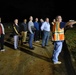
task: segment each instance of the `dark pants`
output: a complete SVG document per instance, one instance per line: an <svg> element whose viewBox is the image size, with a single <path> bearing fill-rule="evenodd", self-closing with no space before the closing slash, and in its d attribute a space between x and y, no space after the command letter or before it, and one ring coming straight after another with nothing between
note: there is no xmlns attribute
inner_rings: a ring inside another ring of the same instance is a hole
<svg viewBox="0 0 76 75"><path fill-rule="evenodd" d="M38 41L39 39L39 30L35 30L34 41Z"/></svg>
<svg viewBox="0 0 76 75"><path fill-rule="evenodd" d="M42 39L43 37L43 31L40 30L39 33L39 39Z"/></svg>
<svg viewBox="0 0 76 75"><path fill-rule="evenodd" d="M0 50L3 49L4 49L4 36L5 35L1 34L0 39Z"/></svg>

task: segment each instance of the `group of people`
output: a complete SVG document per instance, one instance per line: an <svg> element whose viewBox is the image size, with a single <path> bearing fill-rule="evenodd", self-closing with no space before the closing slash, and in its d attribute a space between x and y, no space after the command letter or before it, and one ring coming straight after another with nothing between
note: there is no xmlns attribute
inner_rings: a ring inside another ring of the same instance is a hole
<svg viewBox="0 0 76 75"><path fill-rule="evenodd" d="M43 48L48 45L48 42L50 34L50 27L49 18L46 18L45 22L43 19L40 19L40 23L38 22L38 18L35 19L35 22L33 22L33 18L34 17L30 16L28 24L27 21L28 20L24 19L23 24L22 22L19 26L18 23L18 19L15 19L14 21L13 28L14 42L14 49L17 49L18 47L18 41L20 36L21 38L21 45L26 44L27 43L26 39L27 41L27 32L29 34L29 38L28 43L29 43L29 47L32 51L34 49L33 42L34 41L35 42L39 42L41 38L42 40L42 46Z"/></svg>
<svg viewBox="0 0 76 75"><path fill-rule="evenodd" d="M72 20L74 21L62 22L62 18L61 15L60 15L56 16L56 17L51 24L50 22L49 24L49 18L46 18L45 21L42 19L39 20L42 22L38 23L38 18L35 19L35 22L33 22L33 18L34 17L30 16L28 24L26 19L24 19L23 23L20 24L22 25L18 25L18 19L15 19L14 22L13 27L14 41L14 49L17 49L18 48L18 44L19 36L21 37L22 45L28 43L26 42L27 36L27 32L29 32L29 38L28 42L29 46L30 49L34 50L33 43L33 39L35 42L39 42L40 39L42 39L42 43L41 47L44 48L47 46L48 46L49 36L50 38L50 31L52 33L51 37L52 39L53 45L54 43L54 48L52 56L52 60L54 64L61 64L61 61L58 60L58 57L61 52L64 40L65 40L64 32L64 28L67 26L71 27L72 26L74 25L72 24L76 24L76 21ZM1 50L4 50L3 43L5 42L1 41L4 39L4 33L5 35L4 30L4 28L1 22L0 24L0 38Z"/></svg>

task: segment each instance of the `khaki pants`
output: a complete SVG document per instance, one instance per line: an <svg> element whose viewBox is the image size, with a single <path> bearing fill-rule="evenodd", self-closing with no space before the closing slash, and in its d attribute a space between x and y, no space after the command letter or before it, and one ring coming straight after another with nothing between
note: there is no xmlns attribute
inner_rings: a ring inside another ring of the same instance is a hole
<svg viewBox="0 0 76 75"><path fill-rule="evenodd" d="M24 32L23 30L21 34L22 34L22 42L26 42L27 35L27 31Z"/></svg>

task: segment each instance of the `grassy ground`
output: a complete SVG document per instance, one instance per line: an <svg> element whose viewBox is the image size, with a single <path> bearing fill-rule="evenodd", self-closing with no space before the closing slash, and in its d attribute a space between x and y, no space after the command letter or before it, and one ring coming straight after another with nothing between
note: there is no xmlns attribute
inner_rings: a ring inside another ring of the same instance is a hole
<svg viewBox="0 0 76 75"><path fill-rule="evenodd" d="M76 71L76 26L74 26L74 27L66 31L65 36L66 42L67 40L67 45L72 57L73 63L75 69Z"/></svg>

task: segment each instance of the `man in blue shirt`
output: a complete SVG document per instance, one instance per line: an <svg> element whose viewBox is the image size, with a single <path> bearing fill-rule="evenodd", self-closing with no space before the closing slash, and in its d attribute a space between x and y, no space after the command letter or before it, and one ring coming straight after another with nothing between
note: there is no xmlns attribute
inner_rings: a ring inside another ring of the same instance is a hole
<svg viewBox="0 0 76 75"><path fill-rule="evenodd" d="M34 41L39 42L39 27L38 18L36 18L34 24L34 26L36 30L35 29Z"/></svg>

